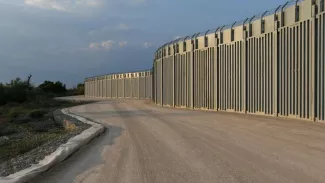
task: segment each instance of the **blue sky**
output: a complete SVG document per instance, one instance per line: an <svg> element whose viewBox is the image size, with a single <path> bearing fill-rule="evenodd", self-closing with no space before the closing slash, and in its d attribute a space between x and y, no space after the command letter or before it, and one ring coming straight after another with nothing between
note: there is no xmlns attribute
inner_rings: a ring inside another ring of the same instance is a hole
<svg viewBox="0 0 325 183"><path fill-rule="evenodd" d="M37 84L45 80L59 80L71 87L83 81L85 77L115 72L133 71L151 68L153 56L156 49L165 42L173 40L176 36L185 36L195 32L202 31L245 18L272 8L284 3L284 0L166 0L0 0L0 82L6 82L15 77L27 78L28 74L33 74L33 82Z"/></svg>

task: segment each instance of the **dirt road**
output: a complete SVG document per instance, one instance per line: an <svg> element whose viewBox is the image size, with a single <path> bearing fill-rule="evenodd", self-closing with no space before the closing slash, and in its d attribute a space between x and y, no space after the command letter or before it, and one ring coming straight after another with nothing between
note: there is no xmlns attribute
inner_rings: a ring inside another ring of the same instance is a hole
<svg viewBox="0 0 325 183"><path fill-rule="evenodd" d="M295 120L286 120L274 118L228 113L196 111L177 109L163 108L141 101L132 100L128 101L106 101L73 108L73 112L103 124L108 128L104 135L95 140L66 161L38 177L32 182L65 183L75 182L80 183L206 183L229 182L259 182L263 183L298 182L304 183L325 182L325 125Z"/></svg>

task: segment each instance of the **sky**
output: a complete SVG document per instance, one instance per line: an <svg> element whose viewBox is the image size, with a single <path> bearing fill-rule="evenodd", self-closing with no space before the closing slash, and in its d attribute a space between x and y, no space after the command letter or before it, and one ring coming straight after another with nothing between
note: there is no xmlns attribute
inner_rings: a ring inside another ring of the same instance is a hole
<svg viewBox="0 0 325 183"><path fill-rule="evenodd" d="M0 82L7 82L16 77L27 78L28 74L33 74L32 81L37 85L45 80L58 81L65 83L68 87L72 87L81 82L87 77L112 73L151 69L154 53L159 46L176 38L191 35L196 32L201 32L242 19L275 7L286 2L286 0L162 0L0 0Z"/></svg>

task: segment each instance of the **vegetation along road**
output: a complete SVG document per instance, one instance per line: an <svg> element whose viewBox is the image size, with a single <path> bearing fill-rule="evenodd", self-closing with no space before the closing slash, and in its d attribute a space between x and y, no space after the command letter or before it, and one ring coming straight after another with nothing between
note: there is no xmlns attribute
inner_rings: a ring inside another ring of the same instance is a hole
<svg viewBox="0 0 325 183"><path fill-rule="evenodd" d="M122 100L120 101L103 101L72 108L73 112L103 124L107 127L105 134L93 141L69 159L38 177L32 182L89 183L201 183L232 182L300 182L304 183L325 182L325 125L302 121L278 119L270 117L265 117L217 112L193 111L189 110L164 108L150 104L146 101L130 100Z"/></svg>

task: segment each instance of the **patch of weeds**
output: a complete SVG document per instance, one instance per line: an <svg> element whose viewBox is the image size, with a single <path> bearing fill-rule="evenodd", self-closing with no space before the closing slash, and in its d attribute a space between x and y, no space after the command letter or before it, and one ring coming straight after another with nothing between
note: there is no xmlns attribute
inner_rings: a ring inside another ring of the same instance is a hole
<svg viewBox="0 0 325 183"><path fill-rule="evenodd" d="M48 113L48 111L41 109L37 109L30 111L28 114L29 117L34 118L43 118L46 113Z"/></svg>
<svg viewBox="0 0 325 183"><path fill-rule="evenodd" d="M5 111L7 112L2 116L6 116L10 118L10 119L14 119L18 117L24 116L28 110L28 109L25 108L21 106L17 106L15 107L7 108L9 109Z"/></svg>
<svg viewBox="0 0 325 183"><path fill-rule="evenodd" d="M8 136L13 134L19 132L19 131L15 125L2 125L0 128L0 136Z"/></svg>
<svg viewBox="0 0 325 183"><path fill-rule="evenodd" d="M39 133L33 135L28 138L25 138L19 141L17 141L13 142L1 147L0 150L0 154L2 154L2 158L11 158L17 156L17 155L25 153L33 149L42 145L50 140L52 140L60 137L61 135L62 134L52 133Z"/></svg>
<svg viewBox="0 0 325 183"><path fill-rule="evenodd" d="M30 131L35 132L47 132L51 129L57 127L57 126L54 121L50 120L42 120L40 121L30 122L27 124L29 128Z"/></svg>
<svg viewBox="0 0 325 183"><path fill-rule="evenodd" d="M15 110L10 110L8 114L8 117L13 118L11 119L16 118L20 115L21 115L21 111Z"/></svg>
<svg viewBox="0 0 325 183"><path fill-rule="evenodd" d="M70 121L68 120L64 120L63 123L64 128L69 131L71 131L76 130L77 126Z"/></svg>
<svg viewBox="0 0 325 183"><path fill-rule="evenodd" d="M80 102L60 101L47 98L37 97L37 100L23 102L25 103L6 103L8 104L0 107L0 136L5 136L9 138L9 140L1 144L0 149L0 162L16 157L18 155L22 154L53 140L64 137L68 133L72 133L79 128L73 124L64 124L63 119L56 121L51 111L62 108L85 104L85 102Z"/></svg>
<svg viewBox="0 0 325 183"><path fill-rule="evenodd" d="M33 122L33 124L24 124L23 126L19 125L25 132L16 133L7 136L11 139L0 146L0 162L7 160L16 156L27 152L46 143L51 140L55 140L64 136L68 131L62 128L57 127L53 126L53 122L48 121L46 122ZM10 125L13 127L15 125ZM46 130L46 132L43 131Z"/></svg>

